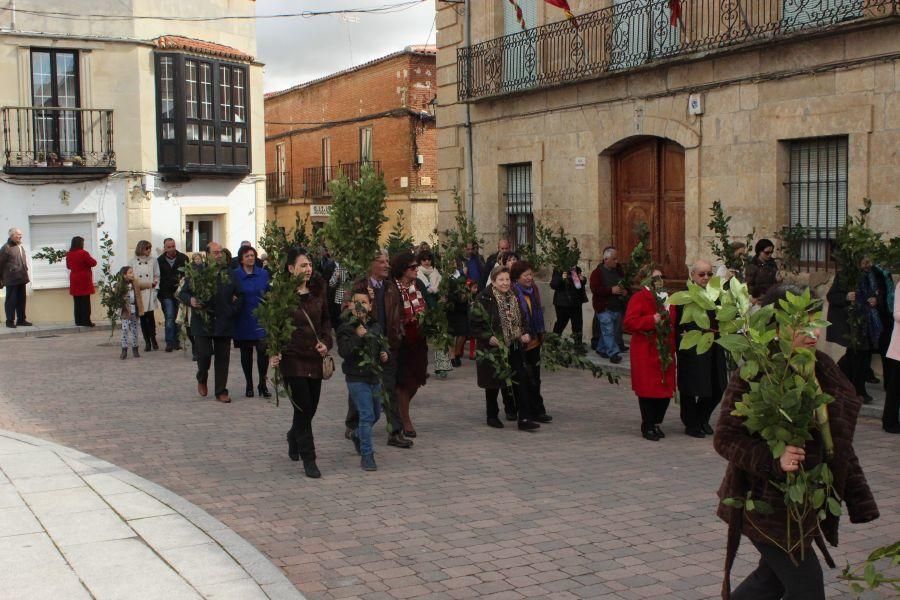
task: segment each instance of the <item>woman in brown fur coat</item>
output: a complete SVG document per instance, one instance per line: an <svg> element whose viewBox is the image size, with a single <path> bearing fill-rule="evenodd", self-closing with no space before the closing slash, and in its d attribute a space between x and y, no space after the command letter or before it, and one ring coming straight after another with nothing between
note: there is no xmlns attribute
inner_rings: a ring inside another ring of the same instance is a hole
<svg viewBox="0 0 900 600"><path fill-rule="evenodd" d="M727 470L718 493L720 501L729 498L745 498L750 491L753 498L767 502L774 510L773 514L744 513L742 509L730 507L720 502L717 515L729 525L728 543L723 598L734 600L825 600L822 570L812 546L817 545L829 566L834 567L821 536L835 547L838 542L838 517L829 514L821 524L821 535L815 526L805 529L811 533L803 540L803 560L796 551L793 558L779 546L787 547L786 508L782 493L770 480L784 480L787 473L798 471L801 465L808 470L825 460L819 430L811 430L812 438L804 447L788 446L780 459L774 459L768 445L760 436L749 433L741 418L731 414L735 405L750 387L735 374L725 393L713 443L717 452L728 460ZM816 376L823 391L835 398L828 406L831 432L834 442L834 458L828 462L834 477L834 492L844 500L851 523L865 523L877 518L879 513L852 445L861 400L850 383L828 355L816 351ZM742 534L752 542L761 555L758 567L732 593L730 589L730 572ZM786 297L788 290L799 295L803 290L781 284L766 295L763 305L772 304ZM793 344L815 348L816 339L796 333Z"/></svg>

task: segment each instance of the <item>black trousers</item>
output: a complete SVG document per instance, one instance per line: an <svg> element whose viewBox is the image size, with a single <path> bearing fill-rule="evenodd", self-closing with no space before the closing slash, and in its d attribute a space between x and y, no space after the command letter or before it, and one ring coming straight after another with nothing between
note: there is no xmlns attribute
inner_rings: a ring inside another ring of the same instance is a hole
<svg viewBox="0 0 900 600"><path fill-rule="evenodd" d="M197 377L198 383L207 383L209 370L214 356L215 361L214 368L214 388L216 397L228 393L227 384L230 361L231 343L231 338L223 337L195 336L195 342L198 354L197 367L198 365Z"/></svg>
<svg viewBox="0 0 900 600"><path fill-rule="evenodd" d="M26 283L19 285L6 285L6 296L4 305L6 318L6 323L16 323L20 324L26 321Z"/></svg>
<svg viewBox="0 0 900 600"><path fill-rule="evenodd" d="M526 367L530 373L532 386L532 404L533 416L541 416L547 413L541 391L541 378L540 367L541 347L539 346L531 350L525 351L525 359Z"/></svg>
<svg viewBox="0 0 900 600"><path fill-rule="evenodd" d="M553 328L553 332L559 335L564 331L570 320L571 324L573 338L577 341L581 341L583 333L583 314L581 305L570 307L555 306L556 314L556 321Z"/></svg>
<svg viewBox="0 0 900 600"><path fill-rule="evenodd" d="M702 425L709 425L712 414L722 398L695 396L681 396L680 407L680 417L687 430L692 431L697 431L701 429Z"/></svg>
<svg viewBox="0 0 900 600"><path fill-rule="evenodd" d="M871 365L871 352L868 350L852 350L848 348L843 357L838 361L838 365L853 385L858 395L863 396L867 395L866 383Z"/></svg>
<svg viewBox="0 0 900 600"><path fill-rule="evenodd" d="M382 383L382 407L386 417L389 434L401 433L403 429L402 422L399 411L399 404L396 398L395 393L398 366L396 359L392 357L388 362L383 364ZM348 429L355 430L359 427L359 415L355 404L348 393L348 410L345 419L345 424ZM395 351L391 351L391 355L396 355Z"/></svg>
<svg viewBox="0 0 900 600"><path fill-rule="evenodd" d="M141 331L146 342L149 343L151 339L155 339L156 335L156 324L154 311L150 310L145 312L140 318Z"/></svg>
<svg viewBox="0 0 900 600"><path fill-rule="evenodd" d="M643 426L660 425L663 421L668 407L670 403L670 398L653 398L639 397L639 404Z"/></svg>
<svg viewBox="0 0 900 600"><path fill-rule="evenodd" d="M76 325L81 326L88 326L91 322L91 298L89 294L84 296L73 296L74 312L74 320Z"/></svg>
<svg viewBox="0 0 900 600"><path fill-rule="evenodd" d="M517 409L512 390L505 386L499 389L485 389L486 407L486 414L487 418L497 418L499 414L498 396L502 394L502 399L504 406L504 410L507 415L517 415Z"/></svg>
<svg viewBox="0 0 900 600"><path fill-rule="evenodd" d="M293 409L292 427L287 434L297 440L301 459L305 462L316 460L314 438L312 428L312 421L318 408L321 390L322 380L318 379L302 377L286 377L285 381L290 390Z"/></svg>
<svg viewBox="0 0 900 600"><path fill-rule="evenodd" d="M887 386L882 421L884 427L894 427L900 424L900 418L898 418L898 412L900 412L900 362L889 358L885 358L885 370L884 374Z"/></svg>
<svg viewBox="0 0 900 600"><path fill-rule="evenodd" d="M754 543L761 556L758 567L731 593L732 600L825 600L825 595L822 568L815 553L811 548L805 553L805 558L797 567L784 551L774 546Z"/></svg>
<svg viewBox="0 0 900 600"><path fill-rule="evenodd" d="M512 389L519 420L533 420L538 414L536 407L539 395L539 381L534 380L535 371L530 368L525 350L516 347L512 347L509 354L513 383Z"/></svg>
<svg viewBox="0 0 900 600"><path fill-rule="evenodd" d="M253 341L249 340L243 340L239 342L241 366L244 374L247 388L253 388L253 357L254 349L256 352L256 363L259 376L259 389L266 389L266 379L268 368L268 359L265 339Z"/></svg>

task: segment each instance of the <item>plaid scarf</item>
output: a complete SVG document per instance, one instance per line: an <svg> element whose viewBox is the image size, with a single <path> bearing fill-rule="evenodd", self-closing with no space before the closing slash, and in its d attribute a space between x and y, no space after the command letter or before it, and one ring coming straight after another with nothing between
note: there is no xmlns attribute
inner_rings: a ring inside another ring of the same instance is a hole
<svg viewBox="0 0 900 600"><path fill-rule="evenodd" d="M424 311L426 307L425 301L414 280L408 288L404 288L399 280L395 280L403 302L403 313L402 322L405 325L417 320L416 316Z"/></svg>

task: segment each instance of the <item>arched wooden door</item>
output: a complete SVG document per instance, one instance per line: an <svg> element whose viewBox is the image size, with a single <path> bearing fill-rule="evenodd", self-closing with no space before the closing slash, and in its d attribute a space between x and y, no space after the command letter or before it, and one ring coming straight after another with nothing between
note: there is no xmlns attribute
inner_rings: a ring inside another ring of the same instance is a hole
<svg viewBox="0 0 900 600"><path fill-rule="evenodd" d="M653 258L668 280L675 284L682 285L687 276L685 241L685 219L684 200L685 184L684 149L676 143L658 138L651 138L631 145L619 152L614 158L614 180L613 223L615 244L619 251L620 260L624 263L636 244L635 227L641 221L647 223L650 231Z"/></svg>

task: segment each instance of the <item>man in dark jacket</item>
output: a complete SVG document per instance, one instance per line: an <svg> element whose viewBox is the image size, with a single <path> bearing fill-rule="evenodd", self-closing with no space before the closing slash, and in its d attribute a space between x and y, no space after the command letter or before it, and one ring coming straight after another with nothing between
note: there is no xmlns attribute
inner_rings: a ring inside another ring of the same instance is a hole
<svg viewBox="0 0 900 600"><path fill-rule="evenodd" d="M198 350L197 370L198 393L204 397L208 394L207 379L213 356L215 357L214 390L216 400L225 403L231 402L227 387L228 370L230 362L231 340L234 328L234 317L240 309L241 293L240 288L234 276L225 263L225 258L221 245L215 242L210 242L207 247L207 258L219 264L222 270L213 297L204 304L194 296L189 284L184 286L179 297L181 301L191 306L192 312L190 327Z"/></svg>
<svg viewBox="0 0 900 600"><path fill-rule="evenodd" d="M554 290L553 303L556 313L556 319L553 329L554 333L561 335L570 320L572 325L572 337L581 346L583 334L583 326L582 305L587 302L587 295L586 291L587 281L583 275L580 267L575 266L567 271L554 270L551 278L550 287Z"/></svg>
<svg viewBox="0 0 900 600"><path fill-rule="evenodd" d="M165 351L170 352L181 349L179 338L179 327L176 323L179 305L176 295L183 276L182 269L187 262L187 256L177 250L174 239L166 238L163 243L164 253L157 259L159 267L160 277L157 295L164 312L165 324L165 338L166 344Z"/></svg>
<svg viewBox="0 0 900 600"><path fill-rule="evenodd" d="M397 359L402 341L403 331L401 320L403 305L399 289L390 280L390 266L387 253L382 249L371 263L367 282L370 296L372 300L372 311L374 319L380 324L389 346L389 360L383 365L382 380L385 402L385 412L388 423L389 434L388 445L400 448L411 448L413 441L404 437L402 423L399 412L399 407L395 394L398 365ZM346 428L345 437L350 440L350 433L358 427L359 417L355 404L348 397L348 411L345 421Z"/></svg>
<svg viewBox="0 0 900 600"><path fill-rule="evenodd" d="M32 325L26 318L26 287L30 280L28 271L27 256L22 243L22 231L16 227L9 229L9 239L0 249L0 288L6 287L5 311L7 327L28 326Z"/></svg>
<svg viewBox="0 0 900 600"><path fill-rule="evenodd" d="M482 279L479 283L479 289L485 289L487 286L487 282L493 269L497 264L498 259L501 254L511 251L511 244L509 240L505 238L501 238L498 242L498 248L496 252L488 256L485 263L485 273L482 274Z"/></svg>
<svg viewBox="0 0 900 600"><path fill-rule="evenodd" d="M591 274L589 283L592 294L592 301L600 331L600 336L596 350L602 357L607 358L613 363L618 363L622 360L621 355L622 349L619 344L622 326L622 320L625 310L628 290L620 284L625 275L618 261L616 248L608 247L603 252L603 260Z"/></svg>
<svg viewBox="0 0 900 600"><path fill-rule="evenodd" d="M714 432L709 422L713 412L719 403L728 384L727 359L724 348L715 343L710 350L702 354L698 354L696 348L685 350L678 350L677 384L680 395L681 419L685 427L685 433L691 437L702 438ZM705 289L714 273L711 263L705 260L698 260L691 266L690 273L691 281ZM680 324L681 312L679 305L679 316L677 330L679 339L689 331L698 328L693 324ZM717 329L713 311L709 311L712 329Z"/></svg>

